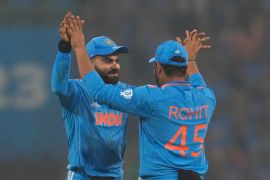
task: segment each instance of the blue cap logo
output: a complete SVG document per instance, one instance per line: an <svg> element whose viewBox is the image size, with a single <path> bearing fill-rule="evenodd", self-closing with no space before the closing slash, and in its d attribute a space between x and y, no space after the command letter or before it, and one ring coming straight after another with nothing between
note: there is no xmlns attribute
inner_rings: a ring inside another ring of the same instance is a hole
<svg viewBox="0 0 270 180"><path fill-rule="evenodd" d="M183 46L176 41L172 40L168 41L167 41L160 44L156 50L155 55L154 57L149 60L149 62L158 62L162 64L165 64L178 66L180 67L187 66L188 62L188 55L187 51L184 46ZM183 61L177 61L177 62L172 59L175 57L179 57L183 58Z"/></svg>
<svg viewBox="0 0 270 180"><path fill-rule="evenodd" d="M87 43L86 48L87 52L89 57L92 58L98 55L103 56L112 55L110 54L117 53L128 53L128 48L125 46L119 46L115 43L109 38L105 36L100 36L92 39Z"/></svg>
<svg viewBox="0 0 270 180"><path fill-rule="evenodd" d="M110 45L111 46L116 44L111 40L109 38L105 38L104 41L107 45Z"/></svg>

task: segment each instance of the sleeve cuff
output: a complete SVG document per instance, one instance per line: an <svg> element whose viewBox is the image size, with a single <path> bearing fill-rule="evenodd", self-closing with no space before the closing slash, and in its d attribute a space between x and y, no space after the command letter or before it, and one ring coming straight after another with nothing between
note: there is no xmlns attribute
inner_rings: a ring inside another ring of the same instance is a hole
<svg viewBox="0 0 270 180"><path fill-rule="evenodd" d="M57 53L58 60L59 59L66 61L71 61L71 53L66 53L59 51Z"/></svg>

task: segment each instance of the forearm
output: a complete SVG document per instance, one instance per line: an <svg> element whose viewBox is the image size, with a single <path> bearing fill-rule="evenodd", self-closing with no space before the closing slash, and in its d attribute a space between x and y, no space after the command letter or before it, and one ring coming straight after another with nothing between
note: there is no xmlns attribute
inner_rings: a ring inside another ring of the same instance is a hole
<svg viewBox="0 0 270 180"><path fill-rule="evenodd" d="M66 53L58 52L56 58L53 68L51 78L51 89L54 93L67 94L68 92L68 82L70 70L71 57L70 53Z"/></svg>
<svg viewBox="0 0 270 180"><path fill-rule="evenodd" d="M51 88L53 92L63 94L67 94L68 90L68 81L70 72L71 56L71 46L69 42L66 42L62 40L60 40L58 44L58 52L56 56L56 60L55 60L52 72L51 81Z"/></svg>
<svg viewBox="0 0 270 180"><path fill-rule="evenodd" d="M75 53L78 66L79 71L81 78L82 78L89 73L94 70L94 69L90 61L90 58L89 58L85 48L83 47L84 48L79 48L75 49Z"/></svg>
<svg viewBox="0 0 270 180"><path fill-rule="evenodd" d="M194 74L200 73L198 68L197 65L196 61L194 60L189 60L188 63L188 70L187 68L188 73L187 71L188 76L190 76Z"/></svg>
<svg viewBox="0 0 270 180"><path fill-rule="evenodd" d="M202 76L199 71L197 64L195 60L192 60L188 62L188 76L190 81L193 86L206 86L206 84Z"/></svg>

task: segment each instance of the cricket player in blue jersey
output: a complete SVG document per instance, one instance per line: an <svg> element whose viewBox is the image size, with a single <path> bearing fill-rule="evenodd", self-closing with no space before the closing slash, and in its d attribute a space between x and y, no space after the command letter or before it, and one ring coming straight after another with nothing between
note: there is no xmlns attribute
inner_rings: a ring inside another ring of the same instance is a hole
<svg viewBox="0 0 270 180"><path fill-rule="evenodd" d="M202 44L208 37L201 37L198 31L186 32L187 37L184 42L185 47L178 42L173 40L164 42L158 46L154 56L149 62L155 62L155 74L158 86L148 85L143 86L132 89L124 89L111 85L105 84L91 64L84 45L84 37L80 23L80 17L70 19L69 24L68 33L71 37L71 43L76 55L79 69L88 93L98 102L102 104L106 104L110 107L124 112L133 114L140 117L140 168L139 173L140 179L163 180L192 180L203 179L208 167L205 152L204 142L209 123L214 111L216 104L215 96L211 89L207 86L196 65L196 56L201 48L207 48L208 46ZM185 77L188 76L188 81Z"/></svg>
<svg viewBox="0 0 270 180"><path fill-rule="evenodd" d="M51 81L51 89L58 97L61 104L62 114L68 141L68 160L69 160L67 180L123 180L123 160L126 138L127 118L127 114L110 108L108 106L97 103L87 91L85 86L80 79L70 79L71 46L69 37L66 32L67 24L67 18L72 14L67 14L60 27L60 33L61 39L58 45L58 50L52 72ZM121 89L133 88L118 81L120 65L119 64L119 54L128 52L127 47L122 46L118 46L108 37L101 36L92 39L86 46L87 52L95 69L105 82Z"/></svg>

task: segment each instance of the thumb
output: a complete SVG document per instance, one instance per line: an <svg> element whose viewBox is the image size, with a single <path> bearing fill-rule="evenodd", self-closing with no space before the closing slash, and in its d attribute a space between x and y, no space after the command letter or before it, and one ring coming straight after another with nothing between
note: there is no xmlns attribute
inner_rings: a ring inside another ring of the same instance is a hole
<svg viewBox="0 0 270 180"><path fill-rule="evenodd" d="M179 36L177 36L176 39L177 42L182 45L182 42Z"/></svg>
<svg viewBox="0 0 270 180"><path fill-rule="evenodd" d="M81 20L81 26L83 27L85 23L85 20Z"/></svg>

